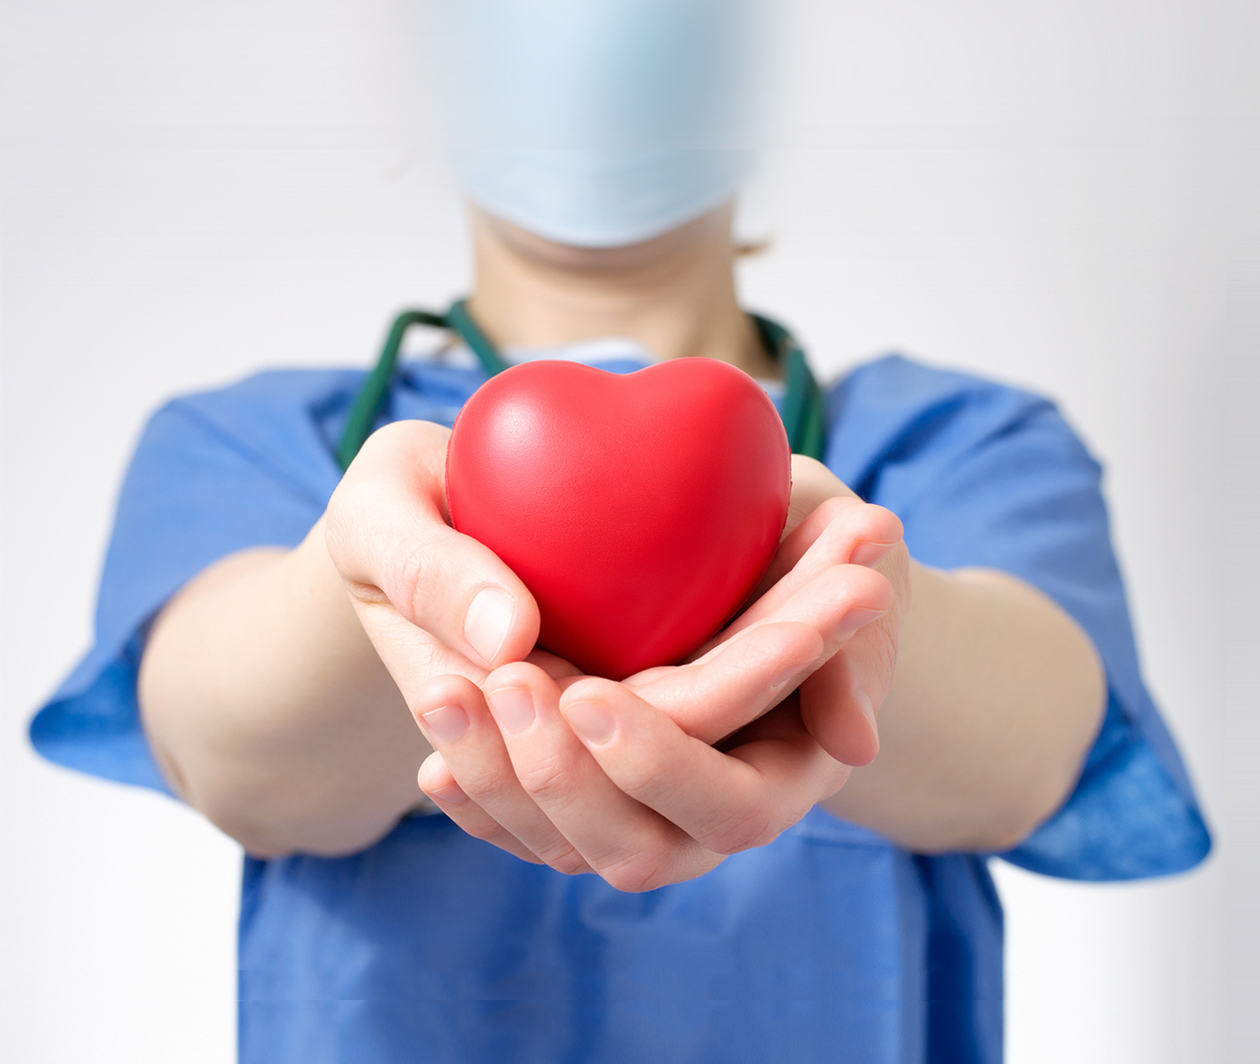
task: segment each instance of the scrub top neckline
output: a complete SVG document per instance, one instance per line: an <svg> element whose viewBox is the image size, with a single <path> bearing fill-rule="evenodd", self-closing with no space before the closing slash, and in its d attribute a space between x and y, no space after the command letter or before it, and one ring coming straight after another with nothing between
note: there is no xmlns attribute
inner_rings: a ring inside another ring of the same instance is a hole
<svg viewBox="0 0 1260 1064"><path fill-rule="evenodd" d="M502 358L512 365L552 359L575 362L597 367L634 363L644 368L670 361L650 351L631 338L613 336L572 342L551 347L508 346L501 351ZM437 346L406 353L402 356L406 362L423 361L440 363L445 365L480 369L480 364L470 349L461 342L449 340ZM754 376L755 382L773 398L781 397L786 389L783 380Z"/></svg>

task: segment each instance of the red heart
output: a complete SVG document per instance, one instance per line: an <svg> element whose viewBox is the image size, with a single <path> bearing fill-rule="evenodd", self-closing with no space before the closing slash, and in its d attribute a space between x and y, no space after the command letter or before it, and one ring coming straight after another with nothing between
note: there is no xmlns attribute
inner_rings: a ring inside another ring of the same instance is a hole
<svg viewBox="0 0 1260 1064"><path fill-rule="evenodd" d="M765 392L746 373L717 360L683 357L628 374L616 374L566 360L517 364L489 380L469 398L456 420L447 446L446 491L452 526L491 548L525 582L541 611L540 644L591 674L620 679L648 667L677 662L711 636L744 601L773 557L786 519L791 485L790 450L780 418Z"/></svg>

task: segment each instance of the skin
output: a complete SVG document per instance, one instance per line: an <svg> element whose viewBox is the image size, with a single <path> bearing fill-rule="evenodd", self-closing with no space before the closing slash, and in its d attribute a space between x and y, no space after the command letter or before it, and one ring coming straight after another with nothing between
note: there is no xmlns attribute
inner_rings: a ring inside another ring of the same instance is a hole
<svg viewBox="0 0 1260 1064"><path fill-rule="evenodd" d="M425 793L463 829L518 856L571 874L596 873L621 890L644 890L703 874L731 853L768 843L817 804L918 852L1003 850L1026 836L1067 797L1102 718L1105 685L1096 652L1078 626L1049 599L1012 577L988 570L935 571L909 558L895 514L863 502L819 463L796 457L791 515L778 554L746 611L688 662L615 682L593 678L535 647L539 614L527 590L491 552L447 525L442 475L447 429L423 422L400 422L372 435L319 520L298 548L248 551L223 560L194 579L157 617L141 663L140 702L147 734L173 789L256 855L351 853L379 840ZM729 212L721 210L658 240L626 249L587 251L554 245L486 216L473 214L477 271L471 310L499 344L558 344L607 335L626 335L663 356L722 357L761 377L774 372L737 300Z"/></svg>

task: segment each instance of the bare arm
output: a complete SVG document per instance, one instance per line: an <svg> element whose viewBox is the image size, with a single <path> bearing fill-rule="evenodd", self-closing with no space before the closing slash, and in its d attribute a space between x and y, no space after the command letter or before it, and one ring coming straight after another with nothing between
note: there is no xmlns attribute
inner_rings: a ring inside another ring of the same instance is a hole
<svg viewBox="0 0 1260 1064"><path fill-rule="evenodd" d="M1002 850L1019 842L1060 805L1073 785L1102 719L1105 677L1090 639L1067 613L1040 592L1008 574L977 569L942 572L914 562L900 541L875 564L895 589L896 608L863 631L801 686L802 715L818 741L838 759L857 766L842 790L821 804L838 816L873 829L906 848L920 852ZM798 575L848 557L844 527L855 511L853 493L819 462L796 457L790 528L770 576L789 570ZM879 709L879 757L852 741L846 726L856 701Z"/></svg>
<svg viewBox="0 0 1260 1064"><path fill-rule="evenodd" d="M325 547L322 520L302 544L293 550L261 549L231 556L198 576L159 614L142 660L139 691L144 725L159 763L176 792L254 854L267 857L295 850L329 854L355 849L384 834L416 800L415 768L429 750L354 613L349 597Z"/></svg>
<svg viewBox="0 0 1260 1064"><path fill-rule="evenodd" d="M253 550L234 555L206 570L169 603L156 619L141 662L139 689L142 721L160 766L174 790L254 854L273 855L297 851L331 854L357 851L379 838L419 800L415 772L429 750L379 652L406 639L406 669L413 675L457 674L479 681L491 665L526 654L537 637L537 610L524 586L489 550L451 530L444 520L442 469L447 429L427 423L406 421L375 433L340 485L323 517L297 548ZM492 587L507 611L488 610L478 593Z"/></svg>
<svg viewBox="0 0 1260 1064"><path fill-rule="evenodd" d="M1006 574L982 570L937 571L911 562L909 566L910 603L902 627L895 678L879 714L880 752L874 763L853 772L844 788L824 805L838 816L870 827L911 850L1005 850L1022 840L1068 796L1100 724L1104 702L1104 681L1100 662L1089 639L1066 613L1035 589Z"/></svg>

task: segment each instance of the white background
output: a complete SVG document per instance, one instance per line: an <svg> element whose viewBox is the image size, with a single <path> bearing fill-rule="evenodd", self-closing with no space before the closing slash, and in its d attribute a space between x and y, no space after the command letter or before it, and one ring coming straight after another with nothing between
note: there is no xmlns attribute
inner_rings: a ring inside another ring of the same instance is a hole
<svg viewBox="0 0 1260 1064"><path fill-rule="evenodd" d="M776 174L745 212L748 236L774 235L774 252L744 269L748 300L791 321L829 371L891 348L1032 385L1059 398L1110 470L1108 487L1150 681L1186 751L1217 834L1218 849L1205 870L1168 883L1088 888L1000 871L1009 917L1009 1052L1014 1063L1236 1061L1254 1051L1257 862L1256 575L1260 249L1257 10L1253 0L1069 0L1053 4L887 2L875 5L792 1L808 18L793 51L797 78ZM142 418L168 393L226 380L265 364L367 363L392 312L406 302L440 304L467 284L462 223L428 140L434 108L421 83L425 19L403 0L174 3L0 1L2 370L3 696L0 738L0 1056L17 1062L221 1062L233 1054L236 848L177 805L42 765L24 745L25 718L87 644L94 585L118 479Z"/></svg>

